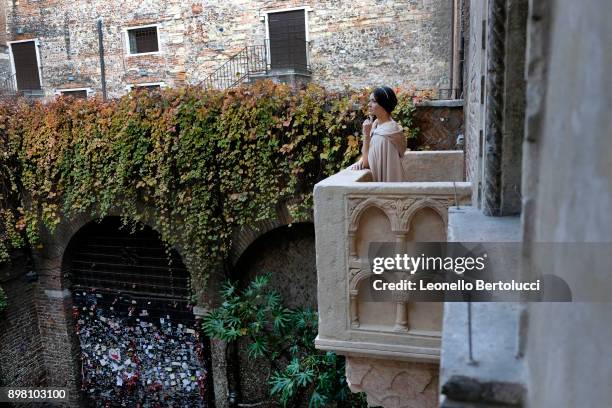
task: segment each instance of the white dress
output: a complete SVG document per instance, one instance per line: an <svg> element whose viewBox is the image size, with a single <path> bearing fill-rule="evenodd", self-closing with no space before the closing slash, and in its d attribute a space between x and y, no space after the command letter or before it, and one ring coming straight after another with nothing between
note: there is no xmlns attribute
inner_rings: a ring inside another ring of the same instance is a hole
<svg viewBox="0 0 612 408"><path fill-rule="evenodd" d="M379 126L375 120L373 127L368 156L369 165L373 178L373 182L401 182L406 180L405 171L402 162L402 158L406 149L406 139L401 126L391 119Z"/></svg>

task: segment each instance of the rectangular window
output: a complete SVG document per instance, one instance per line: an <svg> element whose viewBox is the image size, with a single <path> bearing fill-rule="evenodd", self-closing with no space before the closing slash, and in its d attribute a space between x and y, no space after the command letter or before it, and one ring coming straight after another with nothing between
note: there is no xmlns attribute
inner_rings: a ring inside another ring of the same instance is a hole
<svg viewBox="0 0 612 408"><path fill-rule="evenodd" d="M126 88L128 91L135 90L140 90L145 89L148 91L156 91L161 90L161 89L166 87L166 86L165 82L151 82L153 83L148 83L132 84L127 86Z"/></svg>
<svg viewBox="0 0 612 408"><path fill-rule="evenodd" d="M87 99L87 90L70 90L66 91L60 91L61 95L65 97L70 97L78 99Z"/></svg>
<svg viewBox="0 0 612 408"><path fill-rule="evenodd" d="M157 84L158 85L148 85L138 86L136 87L140 89L153 90L159 90L161 89L161 85Z"/></svg>
<svg viewBox="0 0 612 408"><path fill-rule="evenodd" d="M33 41L22 41L10 43L10 48L18 90L21 91L40 90L41 89L36 41L32 40Z"/></svg>
<svg viewBox="0 0 612 408"><path fill-rule="evenodd" d="M307 64L306 10L302 9L268 13L268 25L270 56L270 64L272 69L290 69L307 70Z"/></svg>
<svg viewBox="0 0 612 408"><path fill-rule="evenodd" d="M154 53L159 52L158 31L157 26L149 26L147 27L143 27L128 29L127 31L129 50L129 54L133 54Z"/></svg>

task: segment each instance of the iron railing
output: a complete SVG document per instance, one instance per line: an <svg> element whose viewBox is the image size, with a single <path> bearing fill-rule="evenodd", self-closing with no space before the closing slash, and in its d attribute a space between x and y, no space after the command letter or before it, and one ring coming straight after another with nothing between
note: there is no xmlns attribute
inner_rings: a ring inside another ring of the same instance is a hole
<svg viewBox="0 0 612 408"><path fill-rule="evenodd" d="M252 76L266 74L268 70L267 48L265 44L263 45L247 46L237 53L212 73L201 83L205 88L224 89L230 88L238 85L241 83L250 81Z"/></svg>
<svg viewBox="0 0 612 408"><path fill-rule="evenodd" d="M228 89L245 82L249 82L255 78L270 75L284 75L293 73L310 74L308 43L293 40L293 44L298 45L288 52L282 51L278 54L270 55L269 41L265 41L263 45L247 46L241 50L213 72L200 83L207 89Z"/></svg>
<svg viewBox="0 0 612 408"><path fill-rule="evenodd" d="M4 79L0 80L0 98L13 97L17 95L18 91L15 84L16 83L15 78L15 74L13 74L8 77Z"/></svg>

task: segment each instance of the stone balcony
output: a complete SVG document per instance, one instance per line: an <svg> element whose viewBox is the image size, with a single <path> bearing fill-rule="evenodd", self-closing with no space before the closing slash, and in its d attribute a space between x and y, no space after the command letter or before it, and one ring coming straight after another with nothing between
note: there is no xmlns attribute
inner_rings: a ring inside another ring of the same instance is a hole
<svg viewBox="0 0 612 408"><path fill-rule="evenodd" d="M322 181L315 186L315 222L318 286L319 334L316 340L316 348L334 351L347 357L347 378L353 392L366 391L370 405L389 407L411 406L426 407L438 406L438 369L440 353L443 305L439 303L419 303L401 300L391 302L374 302L365 300L363 295L370 275L368 261L369 244L373 242L446 241L448 207L469 204L471 195L471 184L463 181L463 153L459 151L439 151L435 152L406 152L405 159L411 180L400 183L373 183L369 170L355 171L345 170Z"/></svg>

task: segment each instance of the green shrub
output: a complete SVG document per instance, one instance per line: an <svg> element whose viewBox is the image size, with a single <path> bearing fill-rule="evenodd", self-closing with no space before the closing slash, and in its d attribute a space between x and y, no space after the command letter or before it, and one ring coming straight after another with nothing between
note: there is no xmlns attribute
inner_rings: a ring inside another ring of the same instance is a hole
<svg viewBox="0 0 612 408"><path fill-rule="evenodd" d="M221 92L196 88L168 89L161 92L135 92L114 101L58 99L47 104L20 102L0 104L0 262L7 259L9 248L25 245L40 246L40 233L44 229L52 232L62 218L86 212L97 218L105 216L112 210L121 214L125 223L133 226L148 217L155 219L154 227L170 246L179 247L192 274L194 288L203 288L208 273L219 272L231 246L231 233L244 226L275 217L278 203L286 203L295 222L308 218L312 210L312 191L315 183L349 165L359 154L359 137L368 91L335 93L312 84L303 91L292 91L289 87L268 82L259 83ZM410 94L401 95L397 118L403 125L410 124Z"/></svg>
<svg viewBox="0 0 612 408"><path fill-rule="evenodd" d="M290 309L285 306L279 294L269 287L270 274L256 277L242 292L235 284L226 283L221 292L221 306L211 311L203 320L204 333L210 337L227 341L236 341L241 338L248 339L248 354L250 358L264 358L272 364L274 371L268 380L270 387L269 394L283 406L301 406L302 400L307 399L310 407L326 406L334 403L346 406L365 406L363 395L351 394L346 382L344 360L332 352L322 352L315 349L314 342L317 332L317 313L307 309Z"/></svg>

